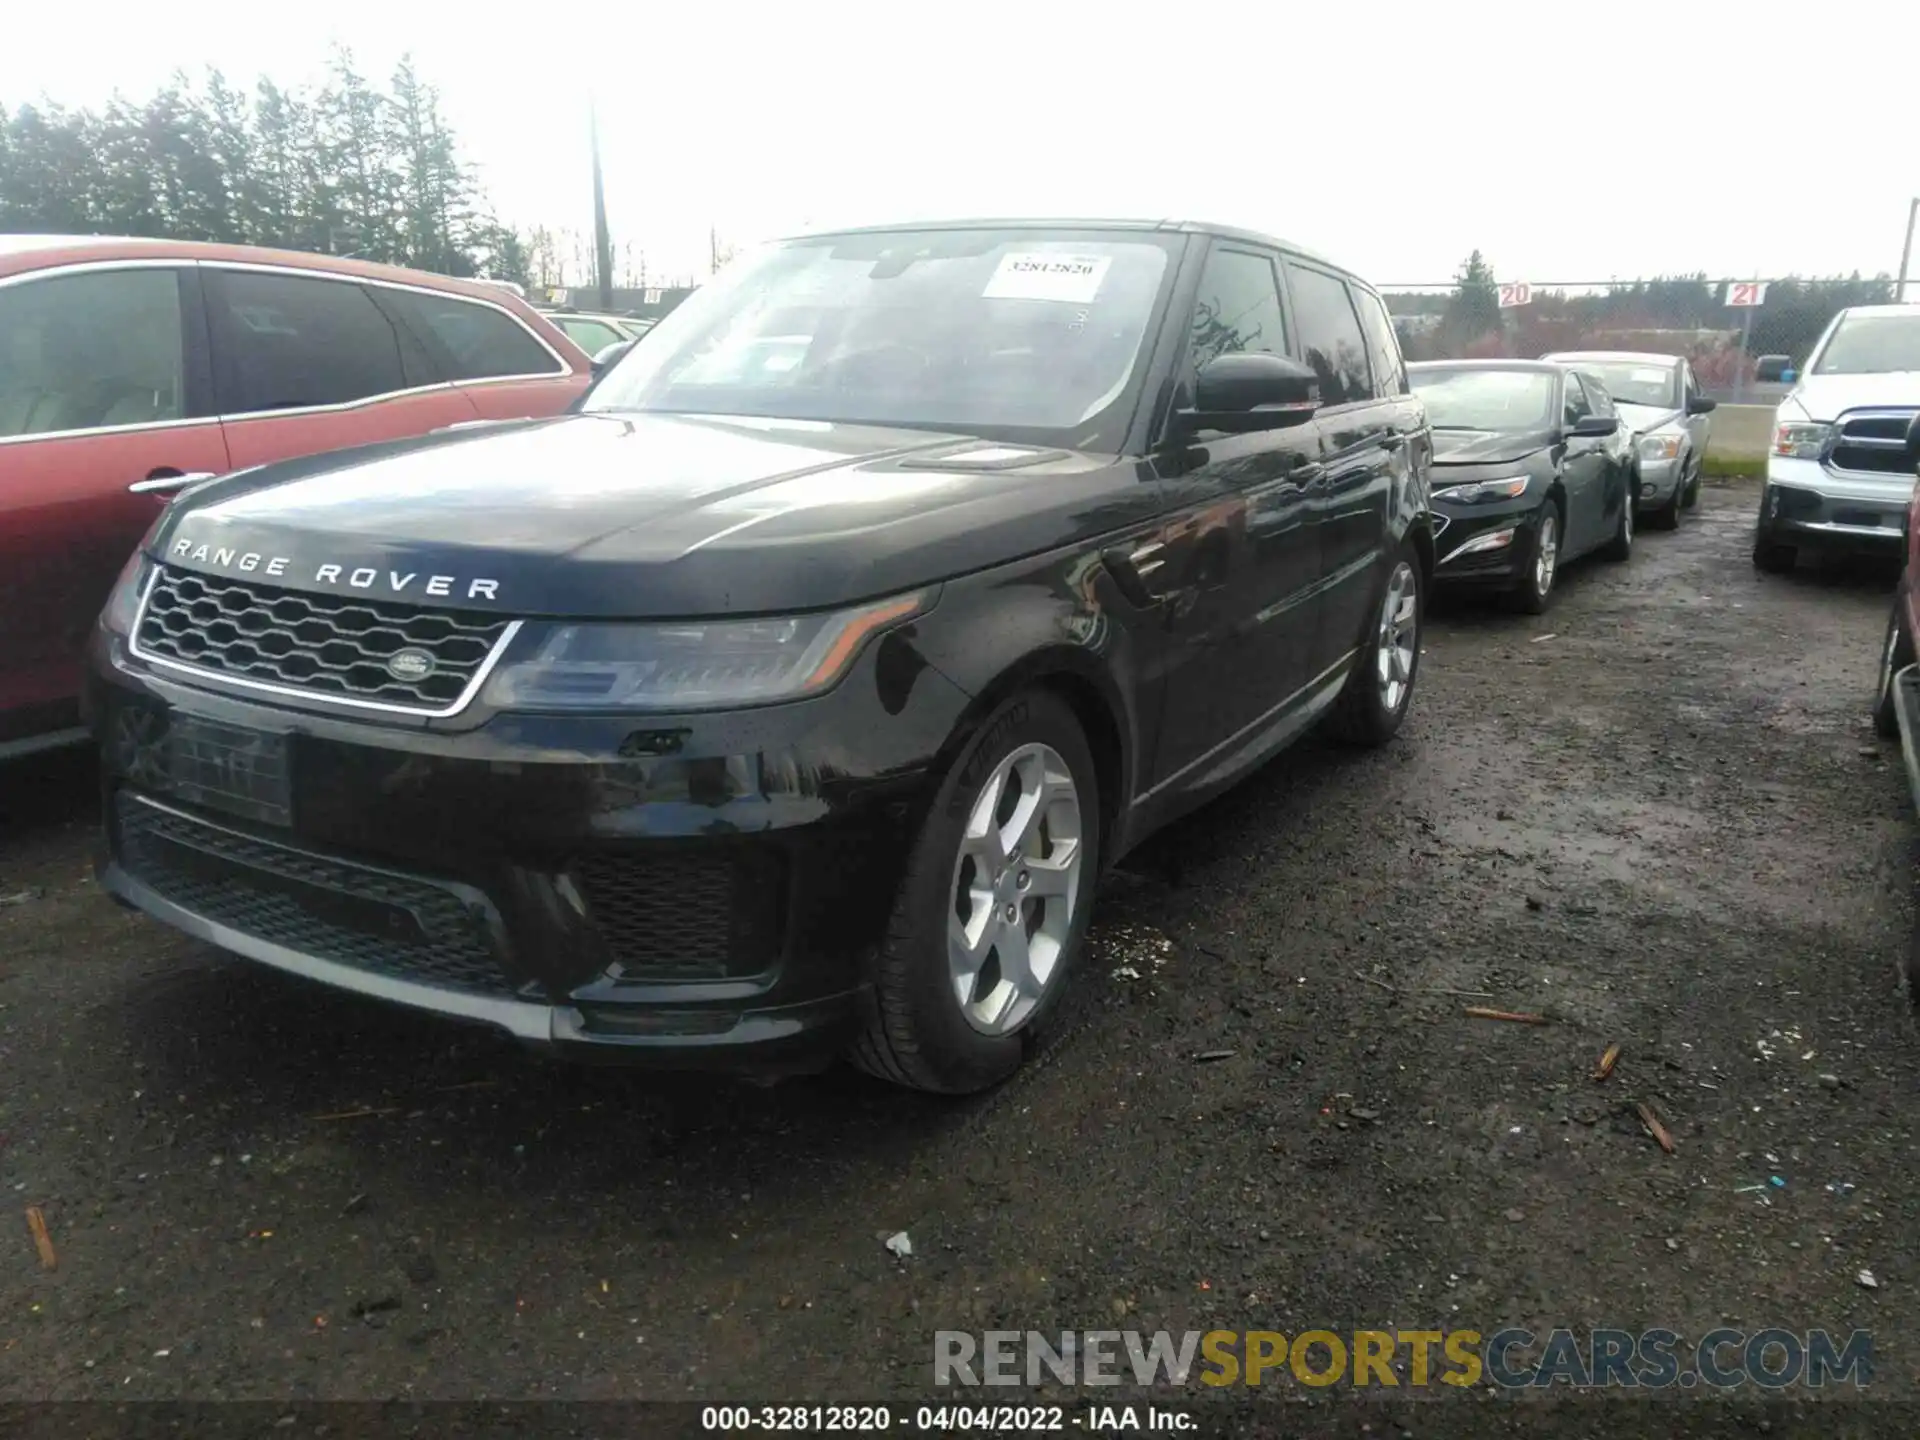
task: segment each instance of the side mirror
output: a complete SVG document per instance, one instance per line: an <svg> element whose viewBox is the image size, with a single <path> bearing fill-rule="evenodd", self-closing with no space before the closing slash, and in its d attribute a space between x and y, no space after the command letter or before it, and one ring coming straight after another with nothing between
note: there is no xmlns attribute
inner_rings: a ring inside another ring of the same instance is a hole
<svg viewBox="0 0 1920 1440"><path fill-rule="evenodd" d="M1714 399L1698 395L1688 398L1686 405L1686 414L1691 415L1703 415L1713 412L1717 407L1717 403Z"/></svg>
<svg viewBox="0 0 1920 1440"><path fill-rule="evenodd" d="M1611 416L1589 415L1579 420L1566 434L1568 438L1602 438L1614 435L1619 428L1620 423L1617 417Z"/></svg>
<svg viewBox="0 0 1920 1440"><path fill-rule="evenodd" d="M1217 355L1198 369L1194 408L1176 412L1176 420L1185 431L1213 430L1230 433L1249 433L1295 426L1311 418L1320 406L1319 378L1312 369L1291 358L1256 352Z"/></svg>
<svg viewBox="0 0 1920 1440"><path fill-rule="evenodd" d="M628 340L609 345L592 357L591 373L594 379L598 379L608 370L637 342L633 340Z"/></svg>

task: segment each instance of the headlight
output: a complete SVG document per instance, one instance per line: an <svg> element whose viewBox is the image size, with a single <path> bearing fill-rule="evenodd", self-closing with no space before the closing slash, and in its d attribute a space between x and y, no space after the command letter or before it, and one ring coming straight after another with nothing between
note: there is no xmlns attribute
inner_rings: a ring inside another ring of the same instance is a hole
<svg viewBox="0 0 1920 1440"><path fill-rule="evenodd" d="M1831 433L1832 426L1821 423L1782 423L1776 426L1772 452L1778 456L1801 459L1819 459L1823 448Z"/></svg>
<svg viewBox="0 0 1920 1440"><path fill-rule="evenodd" d="M1530 483L1530 476L1517 476L1434 488L1434 498L1467 503L1490 500L1515 498L1524 494Z"/></svg>
<svg viewBox="0 0 1920 1440"><path fill-rule="evenodd" d="M777 703L821 692L841 678L864 643L875 634L924 611L933 594L922 592L822 615L781 618L620 624L588 623L556 627L532 655L502 665L485 690L486 701L497 708L530 710L674 711Z"/></svg>
<svg viewBox="0 0 1920 1440"><path fill-rule="evenodd" d="M1640 458L1644 461L1668 461L1678 458L1682 442L1682 436L1669 434L1654 434L1641 438L1638 446Z"/></svg>
<svg viewBox="0 0 1920 1440"><path fill-rule="evenodd" d="M100 622L111 633L122 636L130 635L134 627L150 570L150 563L141 549L136 549L124 566L101 615Z"/></svg>

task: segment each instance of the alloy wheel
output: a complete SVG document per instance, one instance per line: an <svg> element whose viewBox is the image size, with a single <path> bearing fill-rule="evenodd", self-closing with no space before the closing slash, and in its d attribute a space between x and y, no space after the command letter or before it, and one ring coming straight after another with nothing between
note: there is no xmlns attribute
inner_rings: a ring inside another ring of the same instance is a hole
<svg viewBox="0 0 1920 1440"><path fill-rule="evenodd" d="M1005 1035L1019 1028L1038 1006L1062 960L1083 884L1082 812L1078 790L1066 761L1051 747L1034 742L1015 749L995 766L970 808L954 870L947 945L951 988L970 1026L989 1035Z"/></svg>
<svg viewBox="0 0 1920 1440"><path fill-rule="evenodd" d="M1550 593L1557 570L1557 519L1550 507L1541 519L1536 549L1534 581L1536 593L1543 597Z"/></svg>
<svg viewBox="0 0 1920 1440"><path fill-rule="evenodd" d="M1411 682L1418 639L1418 587L1411 565L1402 560L1389 577L1379 621L1377 666L1380 701L1388 715L1396 714L1404 701Z"/></svg>

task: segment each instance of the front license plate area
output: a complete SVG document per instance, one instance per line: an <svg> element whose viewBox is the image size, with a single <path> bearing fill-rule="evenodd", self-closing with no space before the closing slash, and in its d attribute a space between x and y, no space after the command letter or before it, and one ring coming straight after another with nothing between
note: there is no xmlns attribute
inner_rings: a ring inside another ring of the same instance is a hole
<svg viewBox="0 0 1920 1440"><path fill-rule="evenodd" d="M182 801L261 823L284 827L292 824L292 792L288 736L280 734L174 714L168 740L171 793Z"/></svg>

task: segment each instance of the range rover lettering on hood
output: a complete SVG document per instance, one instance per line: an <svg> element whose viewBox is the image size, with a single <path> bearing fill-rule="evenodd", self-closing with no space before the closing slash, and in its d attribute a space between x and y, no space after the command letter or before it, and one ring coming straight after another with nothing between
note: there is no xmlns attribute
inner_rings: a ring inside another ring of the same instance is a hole
<svg viewBox="0 0 1920 1440"><path fill-rule="evenodd" d="M195 565L242 574L257 574L271 578L296 577L314 585L400 598L418 595L432 598L499 600L497 579L397 571L368 566L351 567L341 563L323 562L313 566L310 576L289 557L197 542L188 536L173 540L170 557Z"/></svg>

